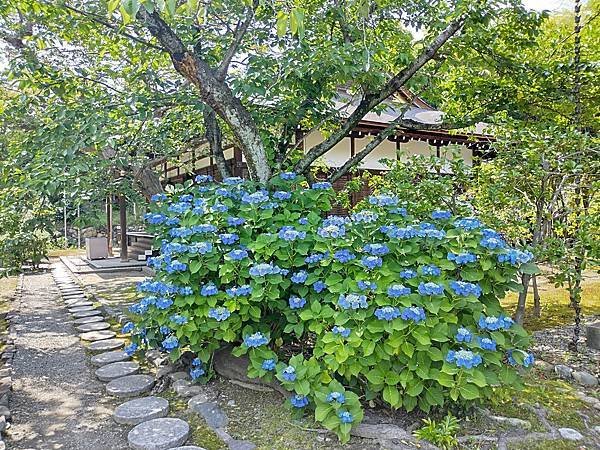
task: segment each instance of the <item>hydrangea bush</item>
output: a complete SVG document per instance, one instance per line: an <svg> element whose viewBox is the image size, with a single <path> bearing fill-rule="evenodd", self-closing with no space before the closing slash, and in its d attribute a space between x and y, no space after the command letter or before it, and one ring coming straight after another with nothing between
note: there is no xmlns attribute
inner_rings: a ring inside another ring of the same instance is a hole
<svg viewBox="0 0 600 450"><path fill-rule="evenodd" d="M360 400L380 399L393 408L430 410L450 402L474 401L490 395L494 386L518 383L518 368L531 366L534 357L527 353L528 335L503 312L498 300L518 285L514 280L518 270L535 270L530 253L508 248L500 235L473 218L455 218L447 211L432 211L428 221L419 221L410 215L410 205L401 206L393 195L373 195L348 217L328 216L335 193L328 182L309 185L301 176L283 172L267 188L239 178L229 178L218 184L205 175L153 198L153 211L145 217L161 244L161 255L148 261L156 272L155 278L138 284L143 297L131 307L138 320L126 326L134 341L127 351L158 347L177 359L185 349L197 354L191 372L193 379L207 375L213 352L229 344L236 355L249 354L249 377L276 378L292 393L289 403L293 409L314 411L314 418L347 442L351 427L361 421L363 415Z"/></svg>

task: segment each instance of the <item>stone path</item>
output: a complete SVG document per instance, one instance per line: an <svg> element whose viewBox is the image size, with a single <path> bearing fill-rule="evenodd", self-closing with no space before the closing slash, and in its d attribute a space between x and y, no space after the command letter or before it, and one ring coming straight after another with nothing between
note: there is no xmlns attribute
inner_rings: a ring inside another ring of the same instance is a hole
<svg viewBox="0 0 600 450"><path fill-rule="evenodd" d="M13 394L11 398L12 425L8 432L8 448L15 449L117 450L128 448L126 441L126 431L115 425L112 419L113 401L105 396L103 383L95 378L87 363L88 359L64 307L58 303L59 294L50 274L25 275L22 302L14 320L16 332L15 342L17 350L13 363L14 375Z"/></svg>

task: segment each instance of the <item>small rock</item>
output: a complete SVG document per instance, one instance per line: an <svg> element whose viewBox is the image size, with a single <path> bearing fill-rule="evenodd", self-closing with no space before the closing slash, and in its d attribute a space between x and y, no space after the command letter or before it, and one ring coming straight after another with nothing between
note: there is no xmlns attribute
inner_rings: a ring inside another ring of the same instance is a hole
<svg viewBox="0 0 600 450"><path fill-rule="evenodd" d="M206 403L214 399L205 394L207 393L200 393L202 394L198 394L191 398L188 402L188 407L193 410L195 407L195 405Z"/></svg>
<svg viewBox="0 0 600 450"><path fill-rule="evenodd" d="M409 440L413 437L405 430L398 426L390 424L369 424L361 423L351 429L351 434L355 436L371 439L402 440Z"/></svg>
<svg viewBox="0 0 600 450"><path fill-rule="evenodd" d="M586 338L587 346L596 350L600 350L600 321L586 326Z"/></svg>
<svg viewBox="0 0 600 450"><path fill-rule="evenodd" d="M7 426L6 417L4 416L0 416L0 432L4 432L5 431Z"/></svg>
<svg viewBox="0 0 600 450"><path fill-rule="evenodd" d="M573 441L583 440L583 435L579 432L576 430L569 428L559 428L558 431L562 438Z"/></svg>
<svg viewBox="0 0 600 450"><path fill-rule="evenodd" d="M97 309L93 306L80 306L78 307L69 308L68 310L70 313L74 313L88 311L92 311Z"/></svg>
<svg viewBox="0 0 600 450"><path fill-rule="evenodd" d="M593 375L587 372L583 371L575 371L572 373L572 377L579 383L586 386L597 386L598 384L598 379Z"/></svg>
<svg viewBox="0 0 600 450"><path fill-rule="evenodd" d="M0 406L0 416L4 416L6 419L10 419L11 417L11 412L7 406Z"/></svg>
<svg viewBox="0 0 600 450"><path fill-rule="evenodd" d="M531 429L531 424L529 421L516 418L499 416L491 415L486 416L491 420L497 423L505 424L515 428L526 429Z"/></svg>
<svg viewBox="0 0 600 450"><path fill-rule="evenodd" d="M85 317L78 319L77 318L74 322L75 325L87 324L88 323L101 322L105 320L103 316L99 315L94 316L86 317Z"/></svg>
<svg viewBox="0 0 600 450"><path fill-rule="evenodd" d="M252 450L256 449L256 445L249 441L241 440L235 440L235 439L227 442L227 444L230 450Z"/></svg>
<svg viewBox="0 0 600 450"><path fill-rule="evenodd" d="M109 339L113 338L117 335L114 331L106 330L100 331L93 331L82 333L80 335L80 339L88 341L97 341Z"/></svg>
<svg viewBox="0 0 600 450"><path fill-rule="evenodd" d="M0 405L4 406L8 406L9 402L9 395L10 394L6 393L0 396Z"/></svg>
<svg viewBox="0 0 600 450"><path fill-rule="evenodd" d="M220 428L224 427L228 424L228 420L226 415L219 407L216 403L210 402L204 403L193 403L190 407L191 410L201 415L204 419L209 427L214 428Z"/></svg>
<svg viewBox="0 0 600 450"><path fill-rule="evenodd" d="M186 380L176 380L172 386L175 391L179 396L184 397L191 397L201 393L203 390L202 386L194 385L190 382Z"/></svg>
<svg viewBox="0 0 600 450"><path fill-rule="evenodd" d="M558 376L563 379L571 379L572 377L573 369L567 366L563 365L557 365L553 368Z"/></svg>
<svg viewBox="0 0 600 450"><path fill-rule="evenodd" d="M597 425L593 427L594 432L595 432L600 435L600 425Z"/></svg>
<svg viewBox="0 0 600 450"><path fill-rule="evenodd" d="M179 371L177 372L176 372L169 374L169 378L173 381L182 380L189 380L190 378L189 374L187 372Z"/></svg>
<svg viewBox="0 0 600 450"><path fill-rule="evenodd" d="M156 378L162 378L171 373L175 371L175 366L171 364L169 364L159 368L156 373Z"/></svg>
<svg viewBox="0 0 600 450"><path fill-rule="evenodd" d="M189 426L184 420L173 418L157 418L142 423L135 426L128 434L128 440L130 447L136 450L162 450L180 446L187 440L190 434Z"/></svg>
<svg viewBox="0 0 600 450"><path fill-rule="evenodd" d="M101 311L97 310L94 310L90 311L83 311L74 313L71 315L75 318L80 318L94 316L101 315Z"/></svg>
<svg viewBox="0 0 600 450"><path fill-rule="evenodd" d="M171 450L205 450L205 449L200 447L194 446L180 446L182 447L178 447L170 449Z"/></svg>
<svg viewBox="0 0 600 450"><path fill-rule="evenodd" d="M547 362L540 359L536 360L535 359L534 366L538 369L548 373L554 371L554 366L551 364Z"/></svg>
<svg viewBox="0 0 600 450"><path fill-rule="evenodd" d="M108 394L118 397L134 397L148 391L153 388L154 382L153 377L146 375L129 375L124 377L118 378L111 381L106 385L106 390Z"/></svg>
<svg viewBox="0 0 600 450"><path fill-rule="evenodd" d="M236 405L235 401L233 400L229 400L227 403L228 406L233 407Z"/></svg>
<svg viewBox="0 0 600 450"><path fill-rule="evenodd" d="M98 331L105 330L109 328L110 328L110 324L106 322L93 322L95 323L91 323L83 324L81 325L76 327L77 330L81 332Z"/></svg>
<svg viewBox="0 0 600 450"><path fill-rule="evenodd" d="M103 353L93 356L90 360L91 364L98 367L117 362L127 361L131 358L124 351L118 350L116 351L111 351Z"/></svg>
<svg viewBox="0 0 600 450"><path fill-rule="evenodd" d="M168 413L169 409L169 402L165 399L158 397L150 396L131 400L120 405L114 410L113 418L117 423L121 424L136 425L148 420L165 417Z"/></svg>
<svg viewBox="0 0 600 450"><path fill-rule="evenodd" d="M97 369L95 372L96 377L101 381L107 382L115 379L130 375L136 374L139 370L139 364L135 362L115 362L110 364L105 365Z"/></svg>
<svg viewBox="0 0 600 450"><path fill-rule="evenodd" d="M106 339L90 343L87 348L93 352L103 352L118 349L124 346L125 342L123 340L115 339Z"/></svg>

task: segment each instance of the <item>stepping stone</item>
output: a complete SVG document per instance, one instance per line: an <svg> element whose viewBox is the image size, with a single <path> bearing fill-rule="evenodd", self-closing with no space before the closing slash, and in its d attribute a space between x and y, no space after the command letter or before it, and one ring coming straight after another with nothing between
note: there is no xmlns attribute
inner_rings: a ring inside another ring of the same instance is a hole
<svg viewBox="0 0 600 450"><path fill-rule="evenodd" d="M110 381L106 386L106 390L108 394L118 397L134 397L149 391L154 386L154 378L147 375L129 375ZM180 445L178 442L172 445Z"/></svg>
<svg viewBox="0 0 600 450"><path fill-rule="evenodd" d="M77 307L71 308L68 309L70 313L74 313L86 311L91 311L97 309L93 306L85 306L81 307Z"/></svg>
<svg viewBox="0 0 600 450"><path fill-rule="evenodd" d="M165 398L150 396L131 400L118 406L114 411L113 418L119 424L135 425L153 419L165 417L168 413L169 409L169 403Z"/></svg>
<svg viewBox="0 0 600 450"><path fill-rule="evenodd" d="M77 319L74 322L75 325L87 324L88 323L100 322L104 321L104 317L100 315L96 315L96 316L85 317Z"/></svg>
<svg viewBox="0 0 600 450"><path fill-rule="evenodd" d="M172 448L169 450L205 450L205 449L200 447L194 446L183 446L179 447Z"/></svg>
<svg viewBox="0 0 600 450"><path fill-rule="evenodd" d="M77 330L81 332L98 331L105 330L109 328L110 328L110 324L106 322L96 322L92 323L89 323L81 325L76 327Z"/></svg>
<svg viewBox="0 0 600 450"><path fill-rule="evenodd" d="M106 330L99 331L93 331L82 333L80 335L80 339L88 341L97 341L109 339L113 338L117 335L114 331Z"/></svg>
<svg viewBox="0 0 600 450"><path fill-rule="evenodd" d="M111 351L103 353L93 356L90 360L91 364L97 367L105 366L105 365L117 362L128 361L131 357L121 350ZM102 340L98 342L103 342Z"/></svg>
<svg viewBox="0 0 600 450"><path fill-rule="evenodd" d="M125 342L119 339L107 339L103 340L97 341L88 345L88 350L95 352L104 352L118 349L124 346Z"/></svg>
<svg viewBox="0 0 600 450"><path fill-rule="evenodd" d="M83 311L72 313L73 318L80 318L101 315L101 311L96 309L97 310Z"/></svg>
<svg viewBox="0 0 600 450"><path fill-rule="evenodd" d="M136 374L139 370L139 364L135 362L115 362L101 367L95 371L96 377L101 381L108 382L114 380L114 379Z"/></svg>
<svg viewBox="0 0 600 450"><path fill-rule="evenodd" d="M69 306L70 305L75 303L82 302L90 301L87 297L83 296L79 296L71 298L65 299L64 298L64 303Z"/></svg>
<svg viewBox="0 0 600 450"><path fill-rule="evenodd" d="M89 300L85 298L79 298L81 299L76 299L69 301L65 301L65 305L66 304L68 308L72 308L80 306L93 306L93 303Z"/></svg>
<svg viewBox="0 0 600 450"><path fill-rule="evenodd" d="M62 296L66 298L80 295L84 295L84 294L83 290L76 288L72 289L66 290L61 290L61 292Z"/></svg>
<svg viewBox="0 0 600 450"><path fill-rule="evenodd" d="M214 429L219 428L225 427L228 423L228 419L224 412L221 410L217 404L213 402L199 403L194 403L190 402L189 405L191 410L201 415L204 419L208 426Z"/></svg>
<svg viewBox="0 0 600 450"><path fill-rule="evenodd" d="M136 425L128 434L128 442L131 448L137 450L162 450L180 446L185 443L190 434L190 430L189 425L185 421L175 418L156 418Z"/></svg>

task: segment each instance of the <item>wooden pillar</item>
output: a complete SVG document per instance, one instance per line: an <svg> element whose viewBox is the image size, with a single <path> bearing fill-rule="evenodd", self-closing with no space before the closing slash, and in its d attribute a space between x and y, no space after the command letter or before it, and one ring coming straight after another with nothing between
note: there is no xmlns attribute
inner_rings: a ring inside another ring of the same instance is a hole
<svg viewBox="0 0 600 450"><path fill-rule="evenodd" d="M113 239L112 224L113 226L112 219L112 200L110 194L106 199L106 213L107 229L107 233L108 253L109 257L113 256L112 237Z"/></svg>
<svg viewBox="0 0 600 450"><path fill-rule="evenodd" d="M127 204L125 195L119 195L119 205L120 227L120 238L121 242L120 247L120 261L124 262L128 261L127 230Z"/></svg>

